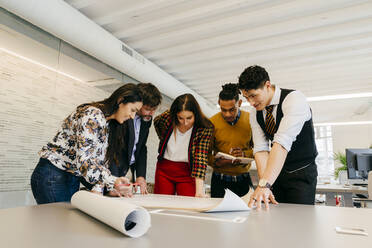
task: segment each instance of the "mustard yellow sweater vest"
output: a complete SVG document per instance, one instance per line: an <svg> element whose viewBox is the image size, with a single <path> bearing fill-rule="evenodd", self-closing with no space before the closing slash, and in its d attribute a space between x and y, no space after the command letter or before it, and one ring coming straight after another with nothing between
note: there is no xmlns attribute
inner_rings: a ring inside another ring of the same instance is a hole
<svg viewBox="0 0 372 248"><path fill-rule="evenodd" d="M229 153L231 148L236 147L242 148L244 152L246 157L253 157L253 153L252 149L249 144L252 136L252 133L249 118L249 112L243 111L241 109L241 114L239 119L235 125L231 125L224 120L220 112L209 118L214 125L214 133L213 140L212 153L209 157L209 165L213 167L214 172L221 173L229 175L238 175L249 171L250 165L245 166L247 167L238 166L214 167L214 155L220 152Z"/></svg>

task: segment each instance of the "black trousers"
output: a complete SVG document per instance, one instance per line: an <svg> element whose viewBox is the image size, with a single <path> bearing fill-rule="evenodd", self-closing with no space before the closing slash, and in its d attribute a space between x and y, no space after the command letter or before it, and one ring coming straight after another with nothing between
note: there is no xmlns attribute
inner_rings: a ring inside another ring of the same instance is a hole
<svg viewBox="0 0 372 248"><path fill-rule="evenodd" d="M315 201L315 194L316 190L317 178L318 173L316 164L314 162L305 167L305 168L293 171L289 171L283 168L274 184L273 183L272 191L274 195L276 200L280 203L288 203L303 204L314 205Z"/></svg>
<svg viewBox="0 0 372 248"><path fill-rule="evenodd" d="M225 190L226 188L230 190L236 194L240 197L244 196L245 195L249 192L250 187L254 187L252 185L251 177L250 179L249 172L247 177L243 177L243 179L236 182L230 181L222 180L220 176L218 176L214 173L212 173L211 186L211 197L218 198L223 198L225 194Z"/></svg>

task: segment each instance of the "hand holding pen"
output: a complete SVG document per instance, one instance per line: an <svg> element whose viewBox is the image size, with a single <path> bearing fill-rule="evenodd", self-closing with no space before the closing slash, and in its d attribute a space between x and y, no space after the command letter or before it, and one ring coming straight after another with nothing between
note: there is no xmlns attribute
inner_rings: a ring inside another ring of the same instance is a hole
<svg viewBox="0 0 372 248"><path fill-rule="evenodd" d="M132 197L133 195L133 184L130 183L129 179L124 177L119 177L121 178L117 178L114 185L114 195L116 192L116 196L123 197L121 196L128 197Z"/></svg>

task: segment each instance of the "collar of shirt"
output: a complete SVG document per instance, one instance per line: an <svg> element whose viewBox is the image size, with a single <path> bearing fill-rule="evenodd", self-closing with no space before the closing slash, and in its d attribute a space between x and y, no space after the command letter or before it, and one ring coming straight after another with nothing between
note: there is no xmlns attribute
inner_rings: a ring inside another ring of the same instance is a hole
<svg viewBox="0 0 372 248"><path fill-rule="evenodd" d="M138 121L136 120L141 119L141 115L140 117L137 113L134 118L134 121Z"/></svg>
<svg viewBox="0 0 372 248"><path fill-rule="evenodd" d="M281 92L281 90L277 85L273 85L275 86L275 89L274 94L269 105L274 105L274 106L279 104Z"/></svg>
<svg viewBox="0 0 372 248"><path fill-rule="evenodd" d="M139 126L137 125L141 123L141 116L140 116L136 114L133 120L134 124L135 127Z"/></svg>
<svg viewBox="0 0 372 248"><path fill-rule="evenodd" d="M136 114L133 120L134 128L134 144L131 157L130 164L131 165L135 163L135 157L136 147L139 140L139 136L141 124L141 117Z"/></svg>
<svg viewBox="0 0 372 248"><path fill-rule="evenodd" d="M141 116L135 115L133 122L136 136L135 139L136 142L138 142L138 136L141 125Z"/></svg>
<svg viewBox="0 0 372 248"><path fill-rule="evenodd" d="M177 135L183 136L188 135L190 134L188 133L191 133L193 129L193 126L185 132L183 134L178 128L177 126Z"/></svg>
<svg viewBox="0 0 372 248"><path fill-rule="evenodd" d="M238 113L236 119L232 122L227 122L231 125L235 125L239 119L241 114L240 108L239 110L238 108Z"/></svg>

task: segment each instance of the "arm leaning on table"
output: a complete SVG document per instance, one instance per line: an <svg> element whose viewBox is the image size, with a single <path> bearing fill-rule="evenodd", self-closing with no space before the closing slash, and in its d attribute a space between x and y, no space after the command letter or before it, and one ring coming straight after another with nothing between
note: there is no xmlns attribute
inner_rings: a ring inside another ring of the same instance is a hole
<svg viewBox="0 0 372 248"><path fill-rule="evenodd" d="M136 163L136 171L135 169L136 177L136 182L140 187L141 194L146 194L148 193L147 188L146 176L147 166L147 147L145 143L143 147L142 147Z"/></svg>
<svg viewBox="0 0 372 248"><path fill-rule="evenodd" d="M106 126L107 124L105 118L101 112L92 108L88 108L89 112L78 120L76 135L76 162L76 168L69 168L75 174L82 176L89 183L94 185L92 192L103 193L104 187L109 191L113 191L115 186L116 185L129 183L129 180L123 177L118 178L114 176L112 176L110 171L105 164L105 144L108 137L108 134ZM128 194L126 189L119 187L123 194Z"/></svg>
<svg viewBox="0 0 372 248"><path fill-rule="evenodd" d="M255 118L251 118L252 129L255 147L254 148L255 157L260 179L263 178L272 185L274 183L283 167L288 153L291 149L293 143L303 127L304 123L311 118L311 111L305 97L303 94L296 91L288 95L288 96L283 102L282 108L283 116L278 129L274 136L273 145L269 154L268 151L268 142L262 130L259 126ZM249 204L251 206L256 202L258 210L261 206L261 200L264 202L267 209L269 201L276 202L274 197L270 189L257 187L253 195Z"/></svg>
<svg viewBox="0 0 372 248"><path fill-rule="evenodd" d="M274 144L270 153L266 152L259 152L255 154L255 158L258 171L261 171L262 178L269 178L268 181L273 183L278 176L282 168L287 155L287 151L278 143L274 143ZM261 202L263 201L267 210L269 207L269 201L275 204L279 203L275 199L273 194L269 188L265 188L257 187L249 203L249 207L252 207L255 202L257 205L257 209L261 209ZM264 162L266 161L267 166L263 166Z"/></svg>
<svg viewBox="0 0 372 248"><path fill-rule="evenodd" d="M192 146L193 152L193 159L191 176L195 178L196 188L196 197L205 197L204 188L204 181L205 177L206 169L208 165L208 157L210 150L211 143L213 132L213 127L209 127L207 128L197 128L194 140L189 142L193 142Z"/></svg>

